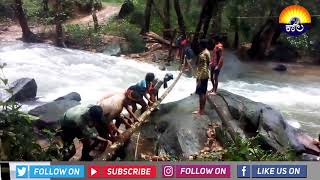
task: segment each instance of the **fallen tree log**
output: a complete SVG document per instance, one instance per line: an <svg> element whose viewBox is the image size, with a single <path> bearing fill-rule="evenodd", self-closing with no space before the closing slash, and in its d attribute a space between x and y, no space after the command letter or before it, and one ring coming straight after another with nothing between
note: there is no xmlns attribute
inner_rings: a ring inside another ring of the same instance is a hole
<svg viewBox="0 0 320 180"><path fill-rule="evenodd" d="M150 107L138 118L139 122L135 123L131 128L125 131L121 134L122 137L120 138L104 151L99 157L95 158L95 161L104 161L112 159L116 154L116 151L126 143L124 142L127 142L133 133L140 125L144 123L149 116L160 104L164 99L171 91L174 87L180 78L182 74L182 72L180 72L175 80L171 85L154 104Z"/></svg>
<svg viewBox="0 0 320 180"><path fill-rule="evenodd" d="M229 134L234 142L236 141L236 138L238 134L241 136L244 134L243 131L234 124L231 123L233 119L232 115L231 114L225 101L222 96L218 95L209 95L208 97L208 101L210 105L214 108L218 115L221 121L223 126Z"/></svg>
<svg viewBox="0 0 320 180"><path fill-rule="evenodd" d="M172 47L176 48L175 44L170 42L171 41L169 41L165 39L159 35L153 32L148 32L144 34L146 35L145 36L148 38L150 38L158 41L163 44L165 44Z"/></svg>

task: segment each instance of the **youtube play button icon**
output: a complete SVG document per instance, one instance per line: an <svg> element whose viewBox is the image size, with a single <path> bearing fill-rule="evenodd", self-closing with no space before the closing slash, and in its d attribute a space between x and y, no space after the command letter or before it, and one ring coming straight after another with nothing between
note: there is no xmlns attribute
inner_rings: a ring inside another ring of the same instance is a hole
<svg viewBox="0 0 320 180"><path fill-rule="evenodd" d="M99 166L88 166L87 171L89 179L90 178L99 178L101 174L100 169L102 168Z"/></svg>

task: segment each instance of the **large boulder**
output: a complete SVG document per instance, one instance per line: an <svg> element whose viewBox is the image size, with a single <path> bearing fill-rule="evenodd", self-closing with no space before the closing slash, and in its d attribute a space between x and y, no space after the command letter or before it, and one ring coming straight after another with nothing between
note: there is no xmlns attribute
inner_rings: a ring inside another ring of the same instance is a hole
<svg viewBox="0 0 320 180"><path fill-rule="evenodd" d="M20 102L35 98L37 94L37 85L34 79L28 78L22 78L15 81L8 86L12 89L12 93L8 93L7 91L3 90L0 91L0 100L5 102L10 100L14 100Z"/></svg>
<svg viewBox="0 0 320 180"><path fill-rule="evenodd" d="M268 56L269 58L283 62L296 62L299 57L299 55L298 51L294 48L290 46L283 44L279 44L277 45L271 49Z"/></svg>
<svg viewBox="0 0 320 180"><path fill-rule="evenodd" d="M80 102L81 101L81 97L79 93L75 92L72 92L64 96L60 97L53 101L66 100L72 100Z"/></svg>
<svg viewBox="0 0 320 180"><path fill-rule="evenodd" d="M184 159L188 158L191 155L198 153L203 148L206 141L206 132L209 123L216 122L218 118L216 113L211 109L209 105L206 106L206 113L207 115L199 117L191 113L198 108L198 96L193 95L191 96L179 101L160 105L160 109L152 114L149 121L141 126L138 131L140 134L140 139L139 144L144 144L138 148L140 153L160 154L162 153L171 155L173 157L178 157ZM127 160L132 160L133 155L136 144L136 136L132 136L132 139L126 148Z"/></svg>
<svg viewBox="0 0 320 180"><path fill-rule="evenodd" d="M283 64L280 64L276 65L274 68L273 66L273 70L280 72L284 72L287 71L287 67Z"/></svg>
<svg viewBox="0 0 320 180"><path fill-rule="evenodd" d="M281 151L288 149L292 149L299 153L305 152L311 154L319 155L320 149L312 144L314 138L312 138L300 129L297 129L288 124L288 122L282 117L281 113L269 106L262 103L252 101L248 99L231 93L223 90L218 91L218 95L222 96L226 103L230 112L233 117L235 121L239 121L240 126L249 137L251 136L260 135L264 142L261 142L266 146L272 148L276 150Z"/></svg>
<svg viewBox="0 0 320 180"><path fill-rule="evenodd" d="M122 19L126 17L134 11L134 5L132 1L130 0L125 0L121 7L121 8L117 17L120 19Z"/></svg>
<svg viewBox="0 0 320 180"><path fill-rule="evenodd" d="M75 106L80 104L80 102L79 102L81 98L79 94L77 93L71 93L67 95L59 98L52 102L47 103L43 105L37 107L29 111L28 114L35 116L39 118L34 124L37 127L41 129L44 128L55 128L59 126L59 121L67 110Z"/></svg>

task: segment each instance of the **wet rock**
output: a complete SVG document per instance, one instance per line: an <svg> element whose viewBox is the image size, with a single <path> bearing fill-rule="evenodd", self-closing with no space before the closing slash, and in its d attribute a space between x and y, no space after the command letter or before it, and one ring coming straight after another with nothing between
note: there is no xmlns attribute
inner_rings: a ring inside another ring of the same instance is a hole
<svg viewBox="0 0 320 180"><path fill-rule="evenodd" d="M278 44L280 45L277 45L273 48L270 50L268 58L275 59L273 60L278 60L284 62L296 62L299 57L299 53L293 47L282 44Z"/></svg>
<svg viewBox="0 0 320 180"><path fill-rule="evenodd" d="M198 96L194 95L179 101L165 104L162 104L159 111L152 113L149 121L137 130L141 133L140 138L149 141L148 145L143 145L144 148L150 148L153 152L150 153L158 154L162 149L167 154L173 157L178 157L184 159L188 159L190 155L194 155L202 150L207 140L206 133L209 124L218 118L216 113L211 109L209 105L206 106L206 115L199 117L191 113L198 108ZM127 147L126 152L134 152L133 148L135 148L136 141L132 140ZM149 147L150 143L154 147Z"/></svg>
<svg viewBox="0 0 320 180"><path fill-rule="evenodd" d="M305 161L320 161L320 156L313 155L304 153L302 155L302 160Z"/></svg>
<svg viewBox="0 0 320 180"><path fill-rule="evenodd" d="M162 71L165 71L166 69L167 68L163 65L159 65L159 69Z"/></svg>
<svg viewBox="0 0 320 180"><path fill-rule="evenodd" d="M125 0L121 7L121 8L117 17L120 19L122 19L126 17L133 12L135 8L133 2L130 0Z"/></svg>
<svg viewBox="0 0 320 180"><path fill-rule="evenodd" d="M20 102L35 98L37 93L37 85L34 79L28 78L23 78L19 79L10 84L9 86L10 88L11 86L12 94L9 93L3 90L0 93L0 100L5 102L10 100L14 100Z"/></svg>
<svg viewBox="0 0 320 180"><path fill-rule="evenodd" d="M80 102L81 101L81 97L79 93L75 92L72 92L64 96L60 97L53 101L66 100L72 100Z"/></svg>
<svg viewBox="0 0 320 180"><path fill-rule="evenodd" d="M265 146L281 151L287 149L293 149L297 152L308 152L313 154L317 154L320 150L316 147L310 145L312 141L311 137L301 130L295 128L288 124L281 114L281 113L275 110L271 107L262 103L252 101L248 99L231 93L223 90L219 91L219 93L225 100L234 119L238 120L241 124L240 126L245 132L249 136L261 135L263 142Z"/></svg>
<svg viewBox="0 0 320 180"><path fill-rule="evenodd" d="M103 53L108 55L115 56L120 56L121 52L120 42L114 42L112 43L108 45L107 45L103 51Z"/></svg>
<svg viewBox="0 0 320 180"><path fill-rule="evenodd" d="M48 128L53 128L58 127L59 121L63 116L64 114L68 109L80 104L79 102L74 100L62 99L63 100L58 100L39 106L29 111L28 114L38 117L40 119L36 121L34 125L39 128L41 129L45 127Z"/></svg>
<svg viewBox="0 0 320 180"><path fill-rule="evenodd" d="M159 62L159 54L158 53L154 53L152 56L152 62Z"/></svg>
<svg viewBox="0 0 320 180"><path fill-rule="evenodd" d="M276 65L273 69L273 70L281 72L283 72L287 71L287 67L283 64L280 64Z"/></svg>

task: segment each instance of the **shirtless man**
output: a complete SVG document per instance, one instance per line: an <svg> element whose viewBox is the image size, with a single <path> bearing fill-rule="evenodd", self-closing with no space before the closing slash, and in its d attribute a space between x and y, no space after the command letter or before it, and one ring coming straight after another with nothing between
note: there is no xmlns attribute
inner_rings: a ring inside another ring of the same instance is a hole
<svg viewBox="0 0 320 180"><path fill-rule="evenodd" d="M108 125L111 121L116 120L115 125L118 129L122 123L127 127L125 128L129 128L131 127L132 121L128 118L121 114L124 107L127 110L131 117L133 117L136 122L137 118L130 108L128 104L125 101L126 97L124 92L118 92L116 93L112 93L105 96L97 103L102 107L104 116L107 123Z"/></svg>

